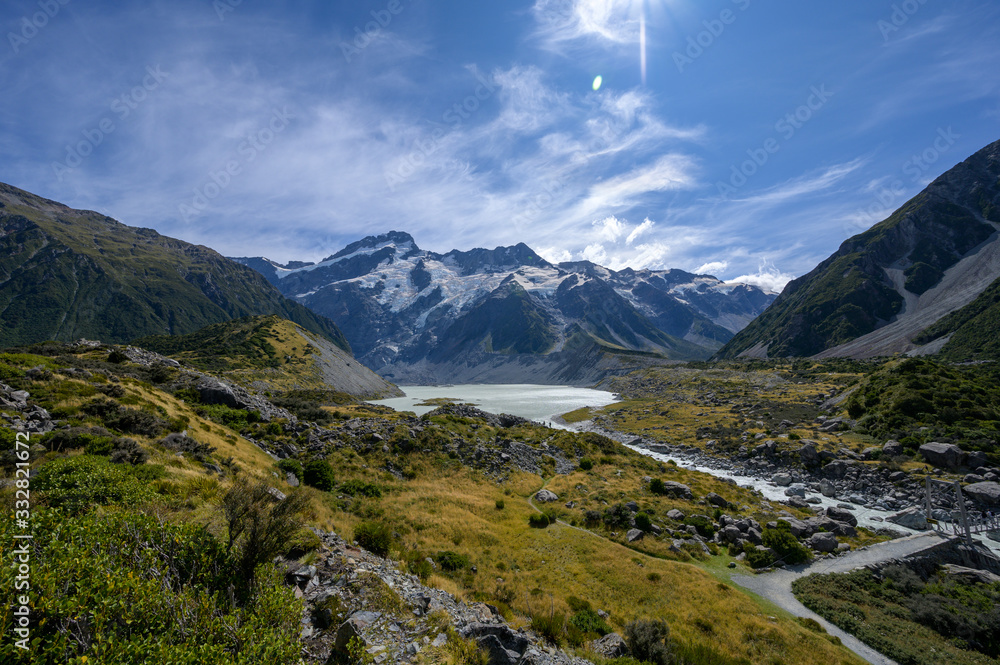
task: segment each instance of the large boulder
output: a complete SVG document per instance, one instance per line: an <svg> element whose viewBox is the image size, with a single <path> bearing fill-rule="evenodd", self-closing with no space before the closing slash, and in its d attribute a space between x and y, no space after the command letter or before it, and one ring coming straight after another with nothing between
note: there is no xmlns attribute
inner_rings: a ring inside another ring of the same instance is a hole
<svg viewBox="0 0 1000 665"><path fill-rule="evenodd" d="M460 633L464 638L474 638L480 648L488 653L489 665L516 665L530 645L529 640L524 636L519 634L504 624L486 624L474 622L462 629Z"/></svg>
<svg viewBox="0 0 1000 665"><path fill-rule="evenodd" d="M720 533L720 540L725 543L730 544L737 544L740 540L744 539L744 532L734 525L728 525Z"/></svg>
<svg viewBox="0 0 1000 665"><path fill-rule="evenodd" d="M975 451L970 453L969 452L966 462L967 466L972 469L977 469L981 467L985 467L988 462L986 454L981 451Z"/></svg>
<svg viewBox="0 0 1000 665"><path fill-rule="evenodd" d="M904 455L904 447L899 441L891 440L885 443L882 448L883 458L891 458Z"/></svg>
<svg viewBox="0 0 1000 665"><path fill-rule="evenodd" d="M705 499L708 503L717 507L724 508L728 506L728 501L723 497L714 492L711 492L705 495Z"/></svg>
<svg viewBox="0 0 1000 665"><path fill-rule="evenodd" d="M813 466L819 464L821 459L814 442L809 442L798 449L798 455L803 465L808 466Z"/></svg>
<svg viewBox="0 0 1000 665"><path fill-rule="evenodd" d="M376 621L381 615L377 613L364 611L356 611L338 627L335 637L332 653L327 661L327 665L338 665L349 661L348 646L351 640L356 638L364 649L369 646L363 635L363 630Z"/></svg>
<svg viewBox="0 0 1000 665"><path fill-rule="evenodd" d="M958 445L933 442L922 445L919 449L920 453L928 463L938 467L949 469L955 469L963 465L966 458L966 454Z"/></svg>
<svg viewBox="0 0 1000 665"><path fill-rule="evenodd" d="M980 482L963 487L963 492L975 500L989 506L1000 506L1000 485L996 482L984 481L986 482Z"/></svg>
<svg viewBox="0 0 1000 665"><path fill-rule="evenodd" d="M628 542L635 542L643 539L644 535L645 535L643 531L639 529L631 529L627 532L626 537Z"/></svg>
<svg viewBox="0 0 1000 665"><path fill-rule="evenodd" d="M664 493L675 498L679 498L689 500L693 500L693 495L691 490L687 485L674 481L663 481Z"/></svg>
<svg viewBox="0 0 1000 665"><path fill-rule="evenodd" d="M538 491L535 495L535 499L540 502L545 503L558 501L559 499L558 495L551 491L546 489Z"/></svg>
<svg viewBox="0 0 1000 665"><path fill-rule="evenodd" d="M807 543L810 548L816 551L826 553L832 552L836 550L838 546L838 542L834 533L824 532L819 532L814 534L808 539Z"/></svg>
<svg viewBox="0 0 1000 665"><path fill-rule="evenodd" d="M807 520L806 523L814 532L820 532L824 531L832 533L838 536L849 537L855 537L857 534L855 527L848 523L836 521L824 515L818 515Z"/></svg>
<svg viewBox="0 0 1000 665"><path fill-rule="evenodd" d="M608 659L621 658L629 655L629 649L625 641L621 635L617 633L610 633L591 643L592 651Z"/></svg>
<svg viewBox="0 0 1000 665"><path fill-rule="evenodd" d="M835 521L848 524L853 527L857 526L858 522L857 518L849 511L845 509L831 506L826 509L826 515Z"/></svg>
<svg viewBox="0 0 1000 665"><path fill-rule="evenodd" d="M793 479L791 475L787 473L776 473L772 478L773 483L780 487L787 487L791 485L793 481Z"/></svg>
<svg viewBox="0 0 1000 665"><path fill-rule="evenodd" d="M198 384L196 389L199 393L201 401L205 404L213 405L218 404L227 406L233 408L239 408L242 406L234 391L231 386L216 380L206 378Z"/></svg>
<svg viewBox="0 0 1000 665"><path fill-rule="evenodd" d="M907 528L920 531L927 530L928 526L925 515L918 507L910 507L885 519L887 521L898 525Z"/></svg>

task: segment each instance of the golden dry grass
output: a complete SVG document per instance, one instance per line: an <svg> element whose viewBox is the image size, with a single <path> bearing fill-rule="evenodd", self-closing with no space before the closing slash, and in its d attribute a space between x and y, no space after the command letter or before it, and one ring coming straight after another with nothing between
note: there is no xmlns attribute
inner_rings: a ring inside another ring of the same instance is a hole
<svg viewBox="0 0 1000 665"><path fill-rule="evenodd" d="M569 614L568 596L583 598L610 613L612 623L619 628L635 618L656 618L668 621L673 635L690 642L708 641L729 655L746 657L755 663L861 663L849 652L806 630L786 616L778 616L742 592L695 565L657 558L615 543L602 536L560 524L544 529L529 529L527 522L534 509L527 499L544 484L540 477L519 472L504 486L498 486L471 470L424 458L414 463L420 472L414 480L386 482L387 496L369 501L371 514L377 514L402 535L396 558L413 549L423 554L452 551L469 556L479 573L454 580L435 575L430 581L466 598L489 598L501 586L513 593L512 607L520 614L555 611ZM337 530L349 538L361 516L342 512L332 515ZM549 487L563 489L595 478L581 473L550 480ZM693 472L678 476L702 488ZM742 491L727 485L734 500L742 500ZM615 477L623 486L637 479L632 474L627 480ZM716 481L706 480L703 487L717 489ZM504 509L496 508L497 499L504 499Z"/></svg>

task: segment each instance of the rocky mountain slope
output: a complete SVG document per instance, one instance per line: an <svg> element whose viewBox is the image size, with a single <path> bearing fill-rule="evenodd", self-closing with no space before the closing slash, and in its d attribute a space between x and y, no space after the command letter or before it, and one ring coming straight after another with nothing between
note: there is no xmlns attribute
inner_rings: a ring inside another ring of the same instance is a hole
<svg viewBox="0 0 1000 665"><path fill-rule="evenodd" d="M394 381L503 381L518 380L574 382L592 381L604 375L593 367L634 362L637 354L661 360L705 359L768 306L774 297L753 286L726 284L713 277L695 275L681 271L613 271L588 262L550 264L525 245L439 254L420 249L409 234L393 232L360 240L316 264L294 262L284 266L259 257L234 259L258 270L287 296L338 322L362 363Z"/></svg>
<svg viewBox="0 0 1000 665"><path fill-rule="evenodd" d="M152 230L130 227L95 212L75 210L0 182L0 347L52 340L70 341L83 337L121 343L145 335L190 333L210 324L250 315L275 314L293 321L347 351L350 347L333 322L282 296L257 273L207 248L163 236Z"/></svg>
<svg viewBox="0 0 1000 665"><path fill-rule="evenodd" d="M717 354L717 358L811 356L861 358L906 353L917 354L936 353L956 339L949 351L957 356L975 356L982 323L994 318L992 295L983 295L1000 275L1000 142L995 142L947 172L884 221L843 243L839 250L806 276L789 283L771 308L741 332ZM969 305L968 310L935 324Z"/></svg>

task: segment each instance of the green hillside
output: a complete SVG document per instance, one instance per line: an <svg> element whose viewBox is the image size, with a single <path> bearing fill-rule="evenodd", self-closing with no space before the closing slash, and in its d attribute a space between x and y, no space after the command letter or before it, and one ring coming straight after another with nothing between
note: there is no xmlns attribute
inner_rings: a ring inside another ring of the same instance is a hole
<svg viewBox="0 0 1000 665"><path fill-rule="evenodd" d="M191 333L209 324L257 314L278 314L348 350L348 343L333 323L283 296L256 271L229 260L210 249L160 235L153 230L129 227L99 213L75 210L0 183L0 348L49 340L74 340L82 337L120 343L147 335Z"/></svg>

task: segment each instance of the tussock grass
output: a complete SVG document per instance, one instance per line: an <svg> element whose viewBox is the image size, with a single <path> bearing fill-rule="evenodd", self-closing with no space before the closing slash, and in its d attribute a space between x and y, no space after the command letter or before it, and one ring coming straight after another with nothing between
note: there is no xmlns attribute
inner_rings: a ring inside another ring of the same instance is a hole
<svg viewBox="0 0 1000 665"><path fill-rule="evenodd" d="M536 512L527 499L545 484L540 477L519 472L502 488L474 471L450 465L429 456L416 456L410 461L420 471L414 480L385 483L386 495L375 502L382 517L400 536L391 555L397 558L415 552L430 555L447 549L469 557L478 572L434 573L429 583L466 599L493 602L499 594L508 599L511 609L520 616L573 615L567 599L574 595L609 613L611 626L620 631L628 621L638 618L662 618L671 626L671 634L690 644L709 642L728 655L765 663L860 663L852 654L807 630L789 618L771 619L751 597L720 582L709 572L692 565L649 556L603 537L559 523L542 530L528 528L528 516ZM632 460L640 466L609 481L610 490L624 498L638 494L636 482L641 483L643 458ZM677 479L709 491L727 491L734 501L746 498L734 487L678 471ZM611 470L603 466L590 475L580 472L551 480L547 485L558 493L579 484L598 482L596 473ZM350 533L360 517L341 511L331 517L339 533ZM648 502L665 513L668 503L692 512L692 504L650 497ZM496 510L496 499L505 498L505 510Z"/></svg>

